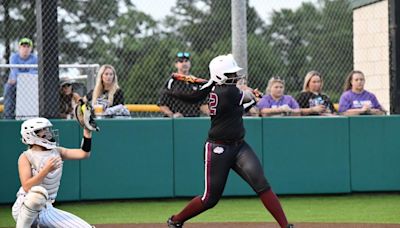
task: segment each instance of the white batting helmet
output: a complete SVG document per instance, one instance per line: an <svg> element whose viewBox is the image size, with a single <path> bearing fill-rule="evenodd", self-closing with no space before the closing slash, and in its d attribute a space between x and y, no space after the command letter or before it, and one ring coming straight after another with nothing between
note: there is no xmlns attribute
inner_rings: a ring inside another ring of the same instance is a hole
<svg viewBox="0 0 400 228"><path fill-rule="evenodd" d="M33 118L27 120L22 123L20 132L22 137L22 141L24 144L31 145L37 145L45 147L47 149L52 149L56 147L57 145L54 135L52 129L51 131L52 124L48 119L44 118ZM37 136L38 131L48 128L48 132L42 137Z"/></svg>
<svg viewBox="0 0 400 228"><path fill-rule="evenodd" d="M211 61L209 65L210 73L211 80L215 82L220 85L222 84L226 84L226 82L228 78L225 74L230 73L234 73L238 72L243 69L242 68L238 66L235 60L234 59L232 54L227 54L229 55L221 55L216 57L212 60ZM236 77L239 78L241 77Z"/></svg>

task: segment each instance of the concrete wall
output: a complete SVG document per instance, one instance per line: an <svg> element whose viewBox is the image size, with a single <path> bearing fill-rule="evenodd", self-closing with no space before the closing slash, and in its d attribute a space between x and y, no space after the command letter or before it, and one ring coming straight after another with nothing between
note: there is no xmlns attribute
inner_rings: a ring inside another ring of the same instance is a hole
<svg viewBox="0 0 400 228"><path fill-rule="evenodd" d="M365 88L376 95L379 101L386 110L390 110L389 65L390 67L389 46L389 15L388 0L383 0L361 6L353 10L353 33L354 69L363 71L366 77L366 83Z"/></svg>

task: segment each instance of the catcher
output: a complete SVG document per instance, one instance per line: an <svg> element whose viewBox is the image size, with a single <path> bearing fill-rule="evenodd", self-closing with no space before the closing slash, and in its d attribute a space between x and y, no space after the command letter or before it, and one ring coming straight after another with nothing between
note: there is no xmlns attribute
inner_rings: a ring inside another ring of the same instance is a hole
<svg viewBox="0 0 400 228"><path fill-rule="evenodd" d="M83 228L92 226L77 216L53 207L59 189L63 168L63 160L78 160L90 157L92 131L98 129L93 119L90 115L91 111L90 107L82 102L77 106L78 120L84 127L81 148L77 149L69 149L57 146L57 130L52 130L52 124L47 118L34 118L24 121L21 126L22 143L28 145L28 149L21 154L18 161L18 169L21 186L17 194L17 199L12 208L12 215L16 222L16 228L39 227L53 227L74 228L78 227Z"/></svg>

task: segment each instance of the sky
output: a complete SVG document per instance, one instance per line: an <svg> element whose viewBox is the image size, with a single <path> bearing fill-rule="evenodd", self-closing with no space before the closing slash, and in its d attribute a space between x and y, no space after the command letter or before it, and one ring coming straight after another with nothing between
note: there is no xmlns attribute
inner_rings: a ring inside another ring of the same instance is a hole
<svg viewBox="0 0 400 228"><path fill-rule="evenodd" d="M286 1L278 0L249 0L249 4L255 8L259 15L263 20L268 21L269 16L272 11L275 10L277 11L283 8L287 8L294 9L298 8L302 2L311 2L315 3L318 0L284 0ZM167 14L170 14L171 9L175 4L177 0L133 0L133 4L134 3L138 10L142 11L152 16L154 19L159 20L163 19Z"/></svg>

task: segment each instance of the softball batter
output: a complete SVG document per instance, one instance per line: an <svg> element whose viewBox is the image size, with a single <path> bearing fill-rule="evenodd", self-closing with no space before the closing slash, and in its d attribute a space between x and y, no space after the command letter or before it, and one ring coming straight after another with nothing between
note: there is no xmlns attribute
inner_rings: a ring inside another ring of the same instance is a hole
<svg viewBox="0 0 400 228"><path fill-rule="evenodd" d="M205 144L205 164L204 168L205 180L204 192L202 196L195 197L181 212L170 217L167 222L168 226L173 228L178 227L183 227L184 222L215 206L221 197L231 168L248 183L258 195L266 208L273 216L282 228L295 227L288 223L285 214L277 197L272 190L264 175L261 164L255 153L249 145L244 141L245 131L242 118L243 112L243 103L250 101L254 97L249 93L243 92L236 87L237 80L241 78L237 74L242 68L238 67L232 55L229 54L216 57L211 61L209 65L211 80L198 91L188 94L177 91L169 91L174 96L188 102L195 102L209 95L209 107L211 119L211 127L208 133L208 138Z"/></svg>
<svg viewBox="0 0 400 228"><path fill-rule="evenodd" d="M25 228L33 226L38 227L67 228L89 228L93 227L78 217L67 212L54 208L52 204L55 201L60 184L63 166L63 159L78 160L90 157L91 143L91 131L84 127L82 146L80 149L69 149L61 147L57 147L54 133L51 122L45 118L34 118L22 122L21 129L22 142L30 147L20 155L18 162L18 167L21 186L17 194L17 199L12 208L12 215L16 222L16 228Z"/></svg>

